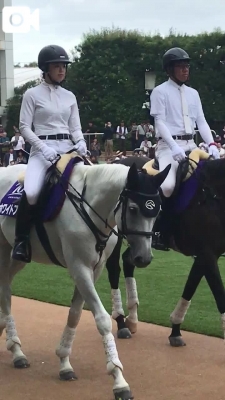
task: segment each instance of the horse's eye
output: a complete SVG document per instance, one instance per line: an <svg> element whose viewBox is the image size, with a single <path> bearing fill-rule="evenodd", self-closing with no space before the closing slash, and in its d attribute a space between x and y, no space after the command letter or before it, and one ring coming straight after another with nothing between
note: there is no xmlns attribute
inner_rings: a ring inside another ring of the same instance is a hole
<svg viewBox="0 0 225 400"><path fill-rule="evenodd" d="M139 210L135 207L131 206L130 205L129 210L132 215L136 215L138 211Z"/></svg>

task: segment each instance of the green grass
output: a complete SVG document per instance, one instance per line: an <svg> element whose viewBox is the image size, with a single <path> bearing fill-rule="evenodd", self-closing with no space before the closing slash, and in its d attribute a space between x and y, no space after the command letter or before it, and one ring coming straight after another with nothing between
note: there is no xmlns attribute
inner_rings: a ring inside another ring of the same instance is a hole
<svg viewBox="0 0 225 400"><path fill-rule="evenodd" d="M169 316L181 295L185 283L192 264L193 260L172 251L167 253L154 251L155 258L152 263L148 268L141 270L136 269L135 274L137 281L140 302L139 311L139 320L166 326L170 326L169 320ZM16 276L13 282L12 289L14 295L38 300L61 305L69 306L73 291L73 283L66 270L59 267L48 267L43 265L33 263L28 266ZM182 326L182 329L213 336L222 337L222 332L219 313L218 313L214 299L204 278L195 295L188 313ZM108 312L111 312L111 305L110 288L105 270L96 286L101 299ZM124 308L126 307L125 298L125 288L123 274L121 274L120 288L124 299ZM222 276L225 282L225 259L221 258L219 263Z"/></svg>

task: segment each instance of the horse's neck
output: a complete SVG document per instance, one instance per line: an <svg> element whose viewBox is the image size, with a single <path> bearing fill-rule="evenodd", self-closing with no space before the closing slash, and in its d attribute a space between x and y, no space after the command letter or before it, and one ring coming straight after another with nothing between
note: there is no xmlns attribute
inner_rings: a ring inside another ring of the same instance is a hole
<svg viewBox="0 0 225 400"><path fill-rule="evenodd" d="M103 220L108 222L111 227L115 227L116 223L114 213L115 208L119 199L119 196L123 189L126 183L126 180L129 168L122 165L107 165L103 165L91 167L91 169L87 170L86 181L86 185L87 187L85 197L86 200L97 213L101 216ZM103 233L108 234L110 230L100 218L86 205L86 210L95 224Z"/></svg>

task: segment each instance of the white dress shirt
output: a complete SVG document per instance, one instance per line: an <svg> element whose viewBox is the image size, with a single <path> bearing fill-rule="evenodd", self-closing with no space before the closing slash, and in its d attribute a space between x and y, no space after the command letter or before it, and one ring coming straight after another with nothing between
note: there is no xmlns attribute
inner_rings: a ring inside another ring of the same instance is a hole
<svg viewBox="0 0 225 400"><path fill-rule="evenodd" d="M11 143L17 141L18 141L17 145L12 148L15 148L13 149L17 151L19 150L23 150L23 147L25 144L24 138L22 136L18 136L18 137L13 136L11 140Z"/></svg>
<svg viewBox="0 0 225 400"><path fill-rule="evenodd" d="M181 92L179 85L169 78L169 80L154 88L151 95L151 107L150 114L157 120L163 121L164 124L172 136L177 136L186 135L186 130L184 118L184 113L182 105ZM185 85L182 85L182 90L184 94L187 106L188 115L190 122L192 134L196 134L194 130L197 124L201 135L207 144L213 142L213 138L209 127L205 119L199 94L196 90ZM161 135L156 125L156 137L160 137Z"/></svg>
<svg viewBox="0 0 225 400"><path fill-rule="evenodd" d="M41 147L40 141L36 136L44 135L49 136L59 134L70 134L74 143L83 138L77 102L75 95L71 92L59 86L56 86L43 82L39 85L29 89L24 94L20 112L20 122L19 127L21 133L30 144L37 147ZM33 123L35 134L31 129Z"/></svg>
<svg viewBox="0 0 225 400"><path fill-rule="evenodd" d="M118 133L121 139L125 139L125 135L129 134L128 133L128 132L127 128L123 126L123 127L118 126L117 129L117 135ZM121 130L121 134L120 132Z"/></svg>
<svg viewBox="0 0 225 400"><path fill-rule="evenodd" d="M147 154L148 150L149 149L152 147L152 143L150 141L144 142L146 141L142 141L140 147L140 148L144 150L144 152L146 152Z"/></svg>

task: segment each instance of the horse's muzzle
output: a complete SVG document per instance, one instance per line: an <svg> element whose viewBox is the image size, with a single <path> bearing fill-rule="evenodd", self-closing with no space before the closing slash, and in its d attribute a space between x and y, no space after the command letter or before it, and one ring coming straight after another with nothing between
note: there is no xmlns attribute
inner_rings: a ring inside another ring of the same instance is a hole
<svg viewBox="0 0 225 400"><path fill-rule="evenodd" d="M137 256L134 258L134 263L137 268L146 268L151 262L153 258L151 254L147 257Z"/></svg>

